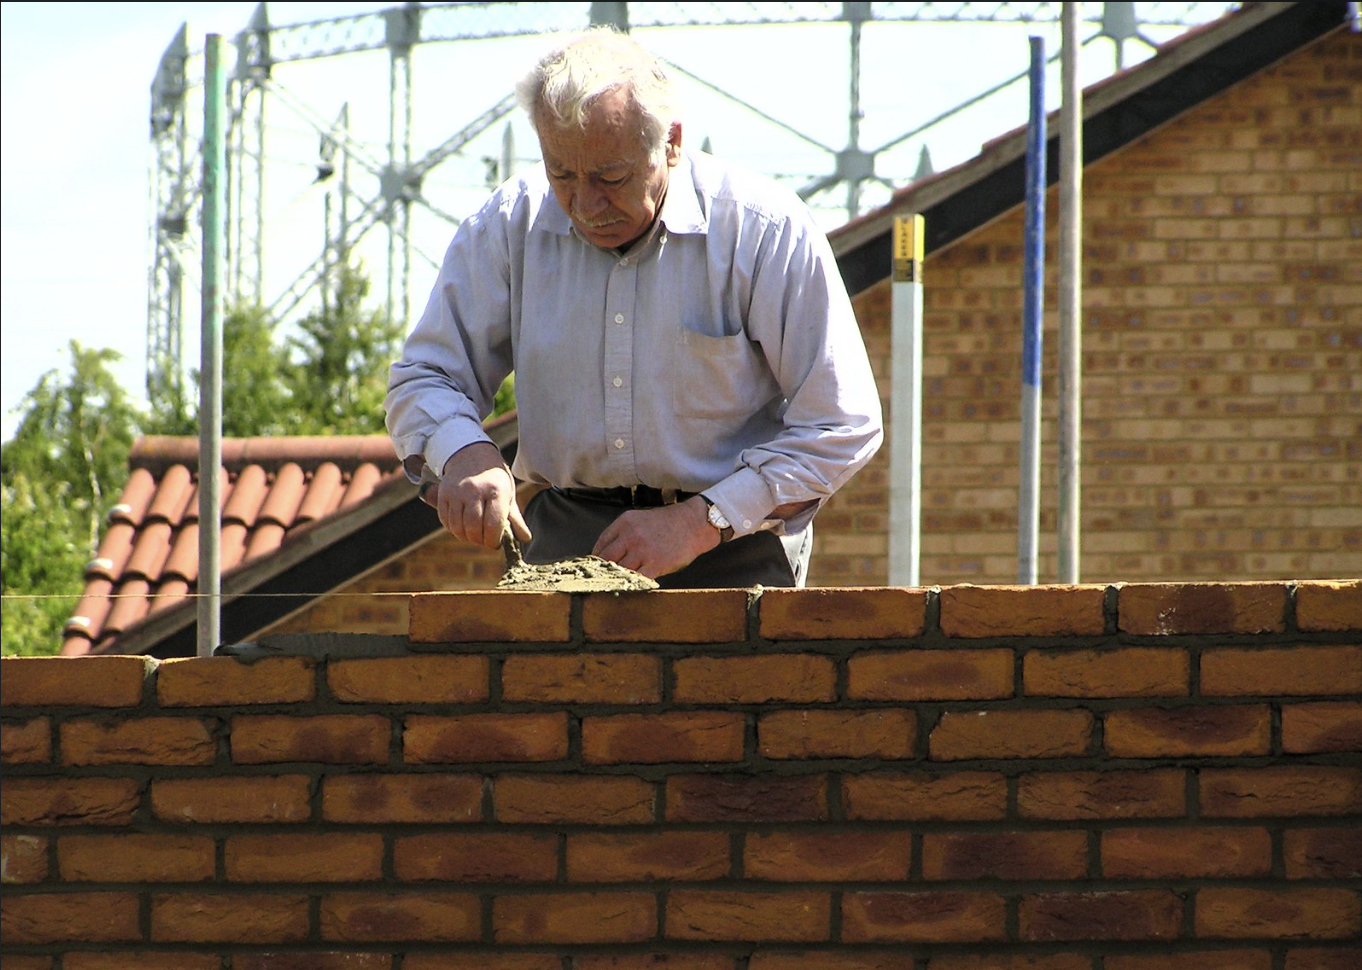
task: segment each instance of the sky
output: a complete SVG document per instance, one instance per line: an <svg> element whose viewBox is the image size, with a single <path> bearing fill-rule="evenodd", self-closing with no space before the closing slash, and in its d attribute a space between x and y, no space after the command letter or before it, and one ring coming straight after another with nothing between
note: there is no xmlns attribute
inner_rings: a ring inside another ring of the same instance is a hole
<svg viewBox="0 0 1362 970"><path fill-rule="evenodd" d="M120 353L115 375L140 400L145 381L154 158L149 132L150 83L164 51L183 23L197 48L210 32L232 37L249 23L256 2L146 3L6 2L0 5L0 378L4 440L12 437L23 398L49 370L67 370L70 342ZM687 73L687 139L708 139L715 153L773 173L803 178L832 170L831 149L845 148L849 138L846 24L642 29L635 34ZM1007 77L1026 70L1029 34L1046 37L1047 54L1059 53L1058 24L900 24L866 24L862 37L860 147L878 148ZM542 41L521 39L418 46L413 141L430 148L502 97ZM270 135L284 168L268 177L270 208L298 237L269 242L265 291L278 292L319 247L324 189L315 183L317 135L300 120L284 121L281 135ZM319 117L333 118L342 102L351 106L356 135L386 154L387 56L349 55L278 70L279 81ZM1026 86L1014 85L1010 93L934 129L926 141L937 171L969 159L985 141L1026 122ZM428 180L422 189L446 215L467 212L486 192L483 156L498 155L504 134L500 126ZM410 278L418 307L453 223L429 217L422 224ZM396 3L269 3L272 22L286 24L377 11ZM901 181L912 176L924 139L908 139L878 160L876 172ZM1112 71L1115 47L1101 38L1085 49L1082 74L1086 84ZM185 295L185 354L189 367L197 365L198 294ZM819 214L828 229L844 220L845 189L838 189ZM524 128L512 133L519 165L535 164L533 139ZM1047 107L1059 107L1058 66L1047 81ZM1150 52L1135 41L1125 46L1127 67ZM740 93L761 115L722 95ZM787 70L790 65L818 64L819 70Z"/></svg>

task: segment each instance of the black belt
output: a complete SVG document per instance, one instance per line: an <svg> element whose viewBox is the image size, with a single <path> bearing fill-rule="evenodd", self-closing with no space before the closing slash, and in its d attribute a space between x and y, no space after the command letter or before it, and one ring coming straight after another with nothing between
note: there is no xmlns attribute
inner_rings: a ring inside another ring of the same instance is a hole
<svg viewBox="0 0 1362 970"><path fill-rule="evenodd" d="M626 508L655 508L684 501L699 493L667 488L661 489L643 485L603 488L579 487L554 487L553 490L573 500Z"/></svg>

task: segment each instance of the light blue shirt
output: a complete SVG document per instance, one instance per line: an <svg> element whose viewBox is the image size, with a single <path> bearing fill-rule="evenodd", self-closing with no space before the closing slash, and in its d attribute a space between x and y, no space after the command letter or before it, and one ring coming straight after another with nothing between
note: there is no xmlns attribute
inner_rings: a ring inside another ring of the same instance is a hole
<svg viewBox="0 0 1362 970"><path fill-rule="evenodd" d="M801 530L825 501L874 455L883 438L880 398L857 322L826 238L799 197L763 177L735 170L706 155L682 153L653 230L623 253L596 247L579 237L542 176L508 182L456 230L427 306L390 375L386 425L410 473L419 474L422 462L437 474L455 451L488 438L481 424L504 377L515 369L519 440L513 471L519 480L566 487L634 485L706 492L741 535L765 527L787 532ZM788 523L766 519L775 506L814 500L818 504Z"/></svg>

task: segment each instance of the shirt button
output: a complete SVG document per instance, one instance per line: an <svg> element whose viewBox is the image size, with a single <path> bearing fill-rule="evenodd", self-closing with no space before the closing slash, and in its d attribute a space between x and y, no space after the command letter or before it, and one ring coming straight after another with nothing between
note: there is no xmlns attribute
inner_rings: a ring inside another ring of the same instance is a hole
<svg viewBox="0 0 1362 970"><path fill-rule="evenodd" d="M629 258L621 258L618 265L627 267L629 264Z"/></svg>
<svg viewBox="0 0 1362 970"><path fill-rule="evenodd" d="M752 521L744 518L743 522L743 526L744 530L750 530L752 527Z"/></svg>
<svg viewBox="0 0 1362 970"><path fill-rule="evenodd" d="M620 388L623 383L622 379L619 377L615 377L612 382L613 386L616 388Z"/></svg>
<svg viewBox="0 0 1362 970"><path fill-rule="evenodd" d="M614 318L614 323L620 324L624 322L624 315L617 313Z"/></svg>
<svg viewBox="0 0 1362 970"><path fill-rule="evenodd" d="M614 446L617 450L619 449L623 449L625 444L624 440L621 438L617 438L614 442Z"/></svg>

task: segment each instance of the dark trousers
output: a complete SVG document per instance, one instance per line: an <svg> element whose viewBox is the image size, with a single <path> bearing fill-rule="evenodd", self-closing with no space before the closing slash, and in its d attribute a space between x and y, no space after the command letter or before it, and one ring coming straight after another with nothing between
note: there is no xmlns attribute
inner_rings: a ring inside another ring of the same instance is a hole
<svg viewBox="0 0 1362 970"><path fill-rule="evenodd" d="M777 587L802 587L806 581L808 561L812 545L812 524L796 535L782 537L765 530L736 538L705 553L680 570L656 579L662 589ZM533 496L525 508L525 518L535 538L523 548L526 562L543 564L590 555L599 536L627 507L574 499L554 489L546 489Z"/></svg>

